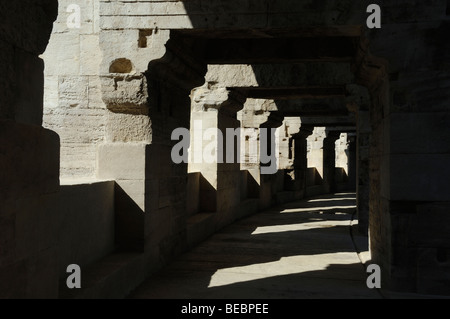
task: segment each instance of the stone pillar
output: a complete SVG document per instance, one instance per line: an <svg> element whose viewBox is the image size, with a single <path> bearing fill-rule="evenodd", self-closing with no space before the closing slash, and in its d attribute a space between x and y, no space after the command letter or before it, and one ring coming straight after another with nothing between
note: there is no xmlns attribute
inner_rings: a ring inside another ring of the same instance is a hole
<svg viewBox="0 0 450 319"><path fill-rule="evenodd" d="M259 184L260 188L259 197L260 209L270 207L274 202L274 197L276 193L277 187L278 157L279 155L278 142L276 138L276 131L282 124L283 120L282 115L278 112L270 112L265 122L260 125L259 143L260 155L260 163L258 172L259 176Z"/></svg>
<svg viewBox="0 0 450 319"><path fill-rule="evenodd" d="M325 127L315 127L313 134L308 138L308 167L316 168L318 174L323 178L323 140L326 135L325 131Z"/></svg>
<svg viewBox="0 0 450 319"><path fill-rule="evenodd" d="M314 127L310 126L304 126L302 125L299 132L292 135L293 143L293 149L294 157L293 170L287 172L288 177L286 180L286 189L296 192L295 198L303 198L305 195L306 186L307 166L307 138L313 133Z"/></svg>
<svg viewBox="0 0 450 319"><path fill-rule="evenodd" d="M341 136L339 131L326 131L326 137L323 142L323 173L324 173L323 177L324 187L325 193L333 193L336 191L335 178L336 148L336 143L337 139Z"/></svg>
<svg viewBox="0 0 450 319"><path fill-rule="evenodd" d="M5 1L0 4L0 61L2 61L2 71L0 75L0 299L32 298L57 298L59 282L58 245L58 234L59 212L56 208L60 188L59 181L59 138L56 132L42 128L44 84L44 63L39 57L46 49L53 22L56 18L58 4L56 0L37 1Z"/></svg>
<svg viewBox="0 0 450 319"><path fill-rule="evenodd" d="M200 212L217 212L216 218L219 228L235 219L234 213L240 201L240 144L241 140L240 123L236 118L237 112L243 108L246 96L235 90L229 90L225 88L210 88L208 84L192 91L191 133L191 159L189 167L190 172L201 172L203 181L201 185Z"/></svg>
<svg viewBox="0 0 450 319"><path fill-rule="evenodd" d="M357 137L355 133L348 133L348 144L347 149L348 163L347 168L348 180L346 188L350 191L356 191L357 177L357 145L358 141Z"/></svg>
<svg viewBox="0 0 450 319"><path fill-rule="evenodd" d="M357 121L356 152L356 192L357 204L358 228L361 234L368 235L369 225L369 217L370 171L370 158L371 136L372 132L370 114L371 99L367 88L355 85L348 85L347 90L352 93L348 98L347 105L349 110L355 113Z"/></svg>
<svg viewBox="0 0 450 319"><path fill-rule="evenodd" d="M260 209L268 207L272 201L272 186L273 177L267 176L273 174L260 174L269 168L261 165L261 153L263 152L266 158L268 153L271 155L272 142L268 149L267 142L271 142L275 141L278 147L278 141L273 140L272 135L275 139L276 131L271 129L281 126L282 122L280 115L277 111L274 101L261 99L247 99L243 110L238 114L243 132L241 145L242 147L242 157L241 169L248 171L247 176L247 198L258 198L258 205ZM264 136L266 144L262 145L260 140ZM273 163L275 166L275 171L278 171L277 163ZM266 131L263 135L261 129ZM270 131L269 135L265 134ZM273 157L277 157L276 153Z"/></svg>
<svg viewBox="0 0 450 319"><path fill-rule="evenodd" d="M194 46L190 41L182 41L166 30L161 30L153 35L155 46L137 46L142 32L138 30L107 30L101 34L100 44L104 52L101 72L103 101L113 114L108 120L108 137L104 144L99 146L97 172L99 178L116 180L116 238L118 249L144 252L151 262L148 271L186 249L187 225L186 199L187 181L187 162L175 163L172 158L172 149L180 140L172 140L172 133L177 129L183 129L189 133L190 104L190 91L204 82L206 66L191 50ZM123 52L121 38L131 41L135 44L126 48L130 51L128 57L133 68L117 74L114 64L118 57L113 55Z"/></svg>
<svg viewBox="0 0 450 319"><path fill-rule="evenodd" d="M357 197L357 210L359 231L363 234L368 235L369 223L369 205L370 183L370 135L371 135L369 111L359 110L357 116L357 153L356 151L357 159L357 183L356 187Z"/></svg>

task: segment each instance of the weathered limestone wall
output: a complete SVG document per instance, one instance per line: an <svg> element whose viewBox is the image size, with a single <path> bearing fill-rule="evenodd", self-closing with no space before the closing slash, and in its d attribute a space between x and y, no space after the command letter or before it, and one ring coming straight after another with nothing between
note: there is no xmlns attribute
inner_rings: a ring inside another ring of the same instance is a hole
<svg viewBox="0 0 450 319"><path fill-rule="evenodd" d="M426 293L449 293L448 284L449 229L448 210L449 151L447 145L449 109L448 105L449 69L448 64L450 51L446 40L446 31L448 27L448 1L438 1L428 4L417 1L413 3L404 1L404 6L410 10L402 13L393 4L383 3L385 15L381 32L371 32L370 37L372 54L386 59L390 82L387 73L369 86L373 101L371 114L372 130L371 170L370 231L374 262L380 263L386 272L385 278L392 289Z"/></svg>
<svg viewBox="0 0 450 319"><path fill-rule="evenodd" d="M61 179L75 179L86 178L95 179L97 154L97 146L104 141L106 132L106 121L108 114L101 98L101 86L99 74L102 55L99 43L99 0L87 0L79 2L68 0L60 0L57 20L55 22L49 44L43 56L45 64L44 126L58 133L61 139ZM74 17L75 11L69 11L74 3L79 6L80 28L74 27L67 23L73 21L70 16Z"/></svg>
<svg viewBox="0 0 450 319"><path fill-rule="evenodd" d="M23 0L10 2L4 1L0 3L0 60L4 68L0 75L0 208L0 298L28 298L33 297L48 298L57 297L58 285L57 244L56 229L58 215L54 205L59 188L59 140L55 132L41 128L43 109L42 100L44 63L38 56L45 50L57 9L57 2L48 0L30 1Z"/></svg>
<svg viewBox="0 0 450 319"><path fill-rule="evenodd" d="M108 182L99 182L90 184L70 185L61 185L61 189L55 205L58 213L58 222L57 226L58 240L58 253L57 255L60 278L64 279L67 278L67 266L74 264L79 265L82 269L112 252L115 248L115 225L114 202L114 190L115 184L112 180Z"/></svg>

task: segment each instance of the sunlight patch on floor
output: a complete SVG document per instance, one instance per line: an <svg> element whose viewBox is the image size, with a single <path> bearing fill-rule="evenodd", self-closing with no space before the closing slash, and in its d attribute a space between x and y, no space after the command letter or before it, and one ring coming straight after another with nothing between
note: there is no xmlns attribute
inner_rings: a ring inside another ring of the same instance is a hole
<svg viewBox="0 0 450 319"><path fill-rule="evenodd" d="M328 278L334 276L329 270L331 265L335 266L348 265L359 263L356 253L330 253L332 254L309 255L282 257L280 260L271 262L221 269L217 270L212 276L208 288L224 286L240 283L269 278L288 275L294 275L303 274L314 277Z"/></svg>
<svg viewBox="0 0 450 319"><path fill-rule="evenodd" d="M265 226L257 227L252 233L252 235L266 234L273 233L280 233L290 231L294 231L315 229L319 229L332 227L339 226L348 226L349 222L348 220L336 221L328 222L321 219L316 218L306 219L303 223L284 225L279 225Z"/></svg>
<svg viewBox="0 0 450 319"><path fill-rule="evenodd" d="M305 201L308 203L322 202L333 201L353 201L357 200L353 197L348 197L350 198L331 198L313 199Z"/></svg>
<svg viewBox="0 0 450 319"><path fill-rule="evenodd" d="M279 213L291 213L310 212L324 212L332 210L344 210L353 209L357 207L354 205L348 205L346 206L333 206L313 207L298 208L290 209L285 209Z"/></svg>

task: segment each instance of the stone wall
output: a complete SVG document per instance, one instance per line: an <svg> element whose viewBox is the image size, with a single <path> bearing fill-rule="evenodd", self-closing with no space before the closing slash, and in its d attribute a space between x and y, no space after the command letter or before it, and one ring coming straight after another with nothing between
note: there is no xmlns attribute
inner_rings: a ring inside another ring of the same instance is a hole
<svg viewBox="0 0 450 319"><path fill-rule="evenodd" d="M57 200L55 204L55 209L58 214L58 222L56 231L58 236L58 265L60 278L64 282L68 275L67 270L68 266L74 264L79 265L83 270L85 266L90 265L113 252L115 248L115 223L114 200L114 192L115 184L113 180L108 182L99 182L90 184L70 185L61 185L61 189Z"/></svg>
<svg viewBox="0 0 450 319"><path fill-rule="evenodd" d="M373 262L382 266L383 287L425 293L448 293L448 200L449 159L448 126L449 47L446 38L449 8L446 0L379 2L382 9L382 29L365 29L367 1L255 1L251 0L179 1L81 1L81 28L67 28L67 1L60 1L59 16L45 55L45 101L43 113L43 62L37 57L44 51L56 12L55 1L23 1L0 4L1 60L6 67L0 79L1 145L3 155L14 149L15 157L1 158L4 171L18 171L17 177L6 174L1 186L5 210L2 217L4 247L15 247L15 241L24 241L18 247L32 246L17 261L6 248L0 265L8 278L21 266L30 271L37 262L50 278L56 265L45 265L42 255L52 256L54 243L46 231L52 227L54 211L48 207L58 189L58 139L55 134L40 127L44 113L44 126L56 131L61 137L61 177L65 179L94 178L115 180L117 225L116 240L123 249L144 251L156 261L163 262L186 248L187 228L191 207L186 205L188 178L187 164L176 165L171 162L171 132L178 127L190 128L191 90L207 82L217 87L298 86L342 85L350 95L347 105L358 117L358 145L359 167L369 174L358 174L358 200L368 202L367 206L359 205L359 212L368 217ZM351 61L280 64L287 56L271 47L254 47L249 50L232 50L245 36L259 45L271 37L285 38L293 30L307 38L348 37L357 55ZM289 104L267 99L257 108L242 110L240 117L245 126L256 128L279 106L284 105L288 111L307 110L304 103ZM28 272L15 292L54 294L54 282L38 289ZM270 185L259 193L269 204L279 183L253 172L249 173L262 185ZM310 104L324 114L338 110L342 103L324 99L326 105ZM306 149L307 126L296 138L298 155ZM292 164L302 180L307 175L305 163L298 158ZM43 226L30 233L26 219L40 216ZM263 52L279 56L262 55L269 66L250 66L252 55L259 57ZM40 203L26 208L16 208L17 199L25 199L30 203ZM355 84L363 86L367 93L351 92ZM289 143L288 134L278 132L278 140ZM217 65L207 67L207 58ZM220 38L220 43L214 39L204 40L209 36ZM283 144L284 155L290 149Z"/></svg>
<svg viewBox="0 0 450 319"><path fill-rule="evenodd" d="M441 215L450 195L444 190L448 188L448 148L442 145L448 126L444 129L443 122L448 123L448 96L445 92L450 84L448 63L449 51L443 30L448 28L448 2L436 1L428 5L418 2L404 2L409 11L402 13L398 7L385 2L384 7L385 15L382 32L370 32L372 54L386 59L388 63L377 71L378 79L368 86L372 95L372 106L376 106L371 113L372 128L371 175L371 226L370 230L374 261L381 263L386 271L386 277L392 289L426 293L448 293L448 267L446 262L448 254L448 242L445 235L450 226ZM439 228L434 223L435 218L442 218ZM389 74L382 75L383 69ZM423 207L436 208L423 210Z"/></svg>
<svg viewBox="0 0 450 319"><path fill-rule="evenodd" d="M43 55L46 64L45 71L44 120L43 126L57 132L61 139L61 178L73 180L82 178L96 179L97 146L104 141L106 132L106 121L108 114L101 97L101 86L99 74L102 55L99 44L99 0L88 0L77 2L66 0L60 0L57 20L55 22L49 44ZM70 23L76 12L70 5L76 4L79 8L80 27L72 26Z"/></svg>
<svg viewBox="0 0 450 319"><path fill-rule="evenodd" d="M56 297L58 289L57 243L56 230L58 216L54 206L59 188L59 138L55 133L41 127L43 110L43 79L44 63L38 56L43 52L48 42L53 22L56 18L57 2L48 0L31 1L4 2L0 3L0 60L5 67L0 76L0 208L0 297L5 298Z"/></svg>

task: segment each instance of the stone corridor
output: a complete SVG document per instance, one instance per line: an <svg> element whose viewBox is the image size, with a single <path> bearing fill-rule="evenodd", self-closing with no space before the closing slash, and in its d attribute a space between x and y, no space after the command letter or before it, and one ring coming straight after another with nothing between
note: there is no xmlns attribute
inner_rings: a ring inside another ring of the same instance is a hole
<svg viewBox="0 0 450 319"><path fill-rule="evenodd" d="M130 298L211 297L312 298L317 297L376 298L384 296L365 287L364 257L380 267L385 296L450 296L450 94L449 0L380 0L375 7L370 1L332 0L20 0L0 2L0 60L5 69L0 74L0 298ZM356 253L354 243L361 243L361 254Z"/></svg>
<svg viewBox="0 0 450 319"><path fill-rule="evenodd" d="M316 197L277 206L233 223L178 258L142 284L142 285L127 298L170 299L285 299L331 298L335 299L382 298L378 291L369 289L366 284L367 277L363 263L368 261L368 238L357 234L357 223L354 219L356 198L354 193L338 193L332 195Z"/></svg>

